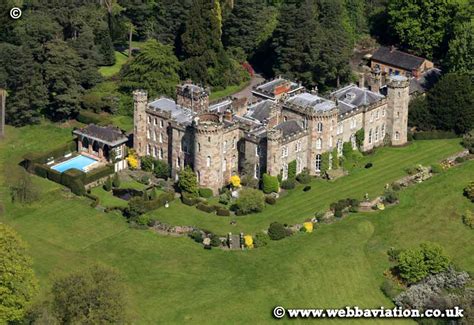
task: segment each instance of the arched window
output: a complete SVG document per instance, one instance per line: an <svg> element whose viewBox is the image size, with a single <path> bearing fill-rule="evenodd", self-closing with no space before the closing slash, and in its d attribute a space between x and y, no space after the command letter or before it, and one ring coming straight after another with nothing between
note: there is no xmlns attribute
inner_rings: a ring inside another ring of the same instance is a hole
<svg viewBox="0 0 474 325"><path fill-rule="evenodd" d="M317 126L317 130L320 134L323 130L323 126L322 122L318 122Z"/></svg>
<svg viewBox="0 0 474 325"><path fill-rule="evenodd" d="M147 147L147 155L150 155L151 154L152 148L150 144L148 144Z"/></svg>
<svg viewBox="0 0 474 325"><path fill-rule="evenodd" d="M208 167L212 166L211 165L211 157L209 156L207 156L206 165Z"/></svg>
<svg viewBox="0 0 474 325"><path fill-rule="evenodd" d="M369 130L368 143L371 144L372 142L372 129Z"/></svg>
<svg viewBox="0 0 474 325"><path fill-rule="evenodd" d="M163 120L160 120L160 128L163 128L164 124Z"/></svg>
<svg viewBox="0 0 474 325"><path fill-rule="evenodd" d="M317 155L316 156L315 165L315 169L317 172L321 171L321 155L319 154Z"/></svg>
<svg viewBox="0 0 474 325"><path fill-rule="evenodd" d="M318 150L322 149L322 139L320 138L319 137L316 141L316 149L320 149Z"/></svg>

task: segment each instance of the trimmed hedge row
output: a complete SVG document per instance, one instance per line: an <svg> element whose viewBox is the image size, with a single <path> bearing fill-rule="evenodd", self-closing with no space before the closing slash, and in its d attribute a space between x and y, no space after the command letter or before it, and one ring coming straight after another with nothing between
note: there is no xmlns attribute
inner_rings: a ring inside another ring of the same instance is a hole
<svg viewBox="0 0 474 325"><path fill-rule="evenodd" d="M183 203L189 206L193 206L198 203L198 201L196 197L191 194L190 194L186 192L182 192L181 197Z"/></svg>
<svg viewBox="0 0 474 325"><path fill-rule="evenodd" d="M86 174L85 175L84 184L89 184L100 179L111 175L114 174L115 170L113 165L112 164L108 164L105 166L100 168L94 169Z"/></svg>
<svg viewBox="0 0 474 325"><path fill-rule="evenodd" d="M433 131L426 131L418 132L413 134L413 138L416 140L423 140L442 139L450 139L460 137L453 132L449 131L441 131L435 130Z"/></svg>
<svg viewBox="0 0 474 325"><path fill-rule="evenodd" d="M35 152L29 153L23 156L24 161L28 170L32 167L33 163L43 164L47 162L48 159L52 157L55 159L62 157L66 154L76 151L76 141L71 141L67 143L50 151L46 153L42 152Z"/></svg>
<svg viewBox="0 0 474 325"><path fill-rule="evenodd" d="M208 205L207 203L202 202L198 204L197 204L196 208L200 210L208 213L212 213L216 211L216 210L215 206Z"/></svg>
<svg viewBox="0 0 474 325"><path fill-rule="evenodd" d="M229 209L223 207L217 206L216 207L216 214L219 216L230 216L231 213L230 213Z"/></svg>

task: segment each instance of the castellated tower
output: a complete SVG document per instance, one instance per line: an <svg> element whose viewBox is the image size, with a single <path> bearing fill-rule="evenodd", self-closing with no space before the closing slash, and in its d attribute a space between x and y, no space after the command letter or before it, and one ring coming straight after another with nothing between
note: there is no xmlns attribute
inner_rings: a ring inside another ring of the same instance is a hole
<svg viewBox="0 0 474 325"><path fill-rule="evenodd" d="M177 86L176 96L177 94L177 104L183 107L188 108L195 112L199 113L208 112L209 108L209 93L203 88L199 86L188 83L183 84Z"/></svg>
<svg viewBox="0 0 474 325"><path fill-rule="evenodd" d="M206 113L196 117L193 122L195 146L194 167L200 186L211 188L216 195L219 189L225 184L226 180L223 179L223 155L222 151L223 131L223 125L218 114Z"/></svg>
<svg viewBox="0 0 474 325"><path fill-rule="evenodd" d="M390 134L392 145L396 146L399 145L403 145L407 143L408 114L409 94L409 81L405 76L392 76L388 84L388 95L387 93L388 103L387 130Z"/></svg>
<svg viewBox="0 0 474 325"><path fill-rule="evenodd" d="M280 173L281 167L281 147L280 143L282 136L281 130L275 129L271 129L267 131L267 172L269 175L276 176Z"/></svg>
<svg viewBox="0 0 474 325"><path fill-rule="evenodd" d="M136 90L133 92L134 106L134 149L139 156L146 156L146 136L147 128L146 113L146 109L148 104L147 93L142 90Z"/></svg>

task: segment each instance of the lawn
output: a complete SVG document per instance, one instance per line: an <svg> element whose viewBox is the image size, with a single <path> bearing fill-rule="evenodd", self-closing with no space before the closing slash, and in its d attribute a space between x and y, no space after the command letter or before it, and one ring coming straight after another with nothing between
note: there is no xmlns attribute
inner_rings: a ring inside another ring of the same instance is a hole
<svg viewBox="0 0 474 325"><path fill-rule="evenodd" d="M112 192L108 192L103 189L104 188L100 186L95 188L91 189L91 194L96 195L99 199L100 203L100 206L107 207L127 207L128 203L126 200L123 200L113 195Z"/></svg>
<svg viewBox="0 0 474 325"><path fill-rule="evenodd" d="M107 78L118 74L120 71L123 65L127 62L128 58L128 55L124 53L117 51L115 51L115 59L116 61L114 65L110 66L103 66L99 68L99 72L100 72L102 76Z"/></svg>
<svg viewBox="0 0 474 325"><path fill-rule="evenodd" d="M371 198L383 193L385 184L390 183L406 175L405 168L419 164L428 165L438 161L462 149L457 138L448 140L426 141L417 141L406 147L398 148L391 147L379 149L374 155L364 157L362 167L367 162L373 162L373 167L369 169L362 168L353 170L350 175L331 182L317 179L312 181L311 185L312 189L306 193L302 191L303 186L299 186L295 189L290 191L273 206L267 206L263 212L246 216L222 217L205 213L193 207L187 206L178 201L172 202L169 208L157 210L150 214L163 222L178 225L191 225L201 227L222 234L230 232L237 233L242 232L251 233L268 228L269 224L274 221L291 224L296 223L301 223L304 219L313 217L317 211L327 210L332 202L348 197L362 199L367 192ZM237 220L237 225L230 225L230 220Z"/></svg>
<svg viewBox="0 0 474 325"><path fill-rule="evenodd" d="M336 223L323 226L312 234L299 234L278 242L272 242L266 247L244 252L207 251L187 238L161 236L149 231L131 229L120 215L102 213L90 207L90 200L63 197L60 185L35 177L35 181L43 190L40 201L30 206L14 205L8 202L5 180L0 178L1 197L5 204L6 212L0 219L14 227L28 244L42 290L38 299L45 296L54 278L71 270L79 270L98 262L113 266L120 271L129 289L130 317L136 324L192 322L212 324L233 323L269 323L274 321L271 317L271 309L278 304L287 307L337 307L356 305L360 307L393 306L381 292L382 274L389 264L385 253L389 247L409 247L428 240L437 242L444 246L456 264L474 273L474 233L460 222L460 213L472 205L462 194L462 189L468 181L474 179L474 162L471 161L402 192L400 205L372 214L357 214ZM382 189L385 182L403 175L403 166L419 162L427 164L459 149L455 140L418 142L406 148L388 148L371 157L374 167L332 183L314 182L312 191L301 199L301 191L291 193L272 209L274 214L290 220L297 214L304 216L323 207L334 198L367 191L373 196ZM42 125L19 129L7 128L7 138L0 142L0 170L2 175L19 162L21 155L38 147L45 149L71 138L68 130ZM268 224L270 212L239 219L238 225L246 224L251 230L261 223L251 219L263 219L262 224ZM335 318L331 323L344 324L355 322ZM204 215L222 229L226 223L217 224L213 216ZM173 204L169 210L158 209L160 215L177 207ZM374 323L374 320L359 320L359 324ZM181 215L192 210L181 209Z"/></svg>
<svg viewBox="0 0 474 325"><path fill-rule="evenodd" d="M211 101L215 101L225 97L227 97L242 90L249 85L249 81L245 81L238 85L232 85L225 88L221 90L215 91L211 91L211 93L209 97Z"/></svg>
<svg viewBox="0 0 474 325"><path fill-rule="evenodd" d="M133 130L133 117L125 115L110 115L110 118L113 124L123 130L127 132L129 132Z"/></svg>

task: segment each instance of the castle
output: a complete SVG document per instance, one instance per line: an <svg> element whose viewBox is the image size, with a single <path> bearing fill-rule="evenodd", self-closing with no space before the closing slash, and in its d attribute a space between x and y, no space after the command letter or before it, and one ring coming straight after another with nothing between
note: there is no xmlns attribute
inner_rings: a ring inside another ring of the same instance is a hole
<svg viewBox="0 0 474 325"><path fill-rule="evenodd" d="M179 171L187 165L191 166L196 173L200 186L211 188L216 194L218 189L227 184L232 175L246 173L259 179L263 172L275 176L281 174L283 179L288 178L288 163L296 161L297 174L306 168L311 175L319 175L321 171L322 155L337 148L337 154L342 155L343 143L348 142L356 148L356 132L363 128L365 136L360 148L364 152L385 144L397 146L407 143L407 132L409 89L409 81L405 76L391 76L386 95L352 84L333 92L326 98L319 96L316 91L308 91L299 84L280 78L264 83L253 88L252 101L227 99L214 104L209 104L209 92L201 87L188 82L177 86L176 101L163 97L149 102L145 91L134 91L134 148L139 156L149 155L168 162L171 168L171 176L177 180Z"/></svg>

